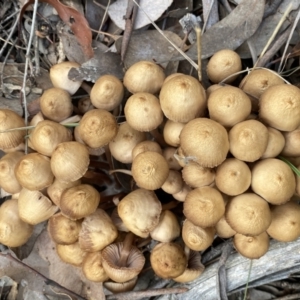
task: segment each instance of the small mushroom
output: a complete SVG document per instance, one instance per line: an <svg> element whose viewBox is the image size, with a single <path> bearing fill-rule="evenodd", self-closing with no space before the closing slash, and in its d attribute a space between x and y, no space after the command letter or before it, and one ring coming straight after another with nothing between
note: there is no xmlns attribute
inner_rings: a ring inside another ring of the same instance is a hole
<svg viewBox="0 0 300 300"><path fill-rule="evenodd" d="M159 144L156 142L148 140L138 143L132 150L132 160L139 154L143 152L149 151L156 152L160 154L162 154L162 150Z"/></svg>
<svg viewBox="0 0 300 300"><path fill-rule="evenodd" d="M87 252L83 251L80 247L78 242L76 242L68 245L56 244L56 249L57 253L61 260L69 264L79 267L82 265L84 259L87 254Z"/></svg>
<svg viewBox="0 0 300 300"><path fill-rule="evenodd" d="M283 133L284 141L285 141L281 154L283 156L292 157L296 157L300 156L300 149L299 151L300 145L300 129L298 126L298 128L292 131L286 132ZM280 153L279 151L278 155Z"/></svg>
<svg viewBox="0 0 300 300"><path fill-rule="evenodd" d="M217 235L222 238L228 238L233 237L236 233L237 232L233 230L226 220L225 215L218 221L219 222L215 225L216 233Z"/></svg>
<svg viewBox="0 0 300 300"><path fill-rule="evenodd" d="M163 134L164 139L167 144L174 147L179 147L180 143L180 135L181 131L185 125L184 123L174 122L170 120L167 120L164 127Z"/></svg>
<svg viewBox="0 0 300 300"><path fill-rule="evenodd" d="M284 135L278 130L274 128L270 127L267 127L268 131L268 142L267 147L260 159L262 159L276 157L281 153L286 143Z"/></svg>
<svg viewBox="0 0 300 300"><path fill-rule="evenodd" d="M183 187L183 182L182 177L179 171L173 170L169 170L169 174L166 181L164 183L161 187L161 189L167 193L171 194L175 194L181 191Z"/></svg>
<svg viewBox="0 0 300 300"><path fill-rule="evenodd" d="M284 242L288 242L296 240L300 235L300 208L299 204L295 201L291 200L281 205L276 206L272 206L271 209L272 221L270 225L267 229L267 233L273 238L279 241Z"/></svg>
<svg viewBox="0 0 300 300"><path fill-rule="evenodd" d="M267 230L267 229L271 223L271 212L269 207L268 202L259 196L253 193L246 193L236 196L229 200L226 206L226 210L225 215L226 220L230 226L234 230L238 233L249 236L256 236Z"/></svg>
<svg viewBox="0 0 300 300"><path fill-rule="evenodd" d="M187 258L184 251L180 245L172 242L166 243L160 243L155 246L152 250L150 257L150 262L154 272L160 277L165 279L170 278L174 278L179 276L185 271L187 264Z"/></svg>
<svg viewBox="0 0 300 300"><path fill-rule="evenodd" d="M278 205L282 204L286 202L291 198L295 191L296 185L296 181L293 172L289 166L284 162L278 159L274 158L268 158L255 163L252 169L252 174L251 187L254 192L264 198L265 200L274 205Z"/></svg>
<svg viewBox="0 0 300 300"><path fill-rule="evenodd" d="M234 235L233 242L234 246L237 251L242 255L250 259L257 259L264 255L268 250L269 248L269 238L268 233L264 232L257 236L246 236L238 233Z"/></svg>
<svg viewBox="0 0 300 300"><path fill-rule="evenodd" d="M221 125L215 121L205 118L196 118L185 125L181 132L180 137L180 144L182 149L185 156L196 162L200 165L204 167L215 167L222 163L225 159L227 155L229 148L229 144L228 135L226 129Z"/></svg>
<svg viewBox="0 0 300 300"><path fill-rule="evenodd" d="M118 293L130 291L135 287L138 278L137 276L132 279L128 281L120 283L118 282L111 281L107 281L103 283L104 287L113 293Z"/></svg>
<svg viewBox="0 0 300 300"><path fill-rule="evenodd" d="M211 187L201 187L193 190L188 193L185 199L183 212L187 219L191 221L195 225L205 228L214 226L221 218L225 212L225 206L223 198L219 191Z"/></svg>
<svg viewBox="0 0 300 300"><path fill-rule="evenodd" d="M141 251L136 247L132 245L132 241L134 237L133 233L128 233L123 243L118 243L112 244L106 247L102 251L102 264L105 271L109 277L113 280L120 283L129 281L138 275L142 269L145 263L145 258Z"/></svg>

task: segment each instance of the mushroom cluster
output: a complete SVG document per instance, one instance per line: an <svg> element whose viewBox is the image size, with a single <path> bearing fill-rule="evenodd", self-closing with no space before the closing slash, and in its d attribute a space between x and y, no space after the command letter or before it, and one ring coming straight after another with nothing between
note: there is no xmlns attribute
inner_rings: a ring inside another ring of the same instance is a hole
<svg viewBox="0 0 300 300"><path fill-rule="evenodd" d="M57 253L62 260L80 268L89 280L104 283L105 287L115 293L132 289L145 263L143 247L151 245L150 263L156 275L179 282L193 281L204 272L200 252L211 246L216 236L223 238L233 237L235 249L248 258L259 258L267 252L270 237L280 241L291 241L300 237L300 208L294 195L300 195L300 181L279 155L294 161L300 156L297 137L300 124L300 89L285 83L270 70L252 70L241 82L239 87L228 84L237 82L241 66L239 57L229 49L213 55L208 66L208 76L214 84L224 79L227 85L217 84L207 92L198 80L191 76L178 73L166 77L162 68L151 61L141 61L131 66L126 72L123 82L111 75L101 76L90 89L90 93L75 104L71 97L79 89L81 82L71 82L63 86L56 78L56 73L67 75L74 65L68 62L53 67L50 72L54 88L45 91L38 102L38 112L32 118L28 134L28 153L23 153L26 134L25 121L11 110L0 110L0 149L6 153L0 160L0 187L13 196L0 207L0 242L10 247L17 247L27 242L35 225L47 220L49 235L56 245ZM122 187L118 172L129 174L126 180L130 189ZM228 60L222 64L219 59L224 52ZM118 124L119 117L123 112L126 120Z"/></svg>

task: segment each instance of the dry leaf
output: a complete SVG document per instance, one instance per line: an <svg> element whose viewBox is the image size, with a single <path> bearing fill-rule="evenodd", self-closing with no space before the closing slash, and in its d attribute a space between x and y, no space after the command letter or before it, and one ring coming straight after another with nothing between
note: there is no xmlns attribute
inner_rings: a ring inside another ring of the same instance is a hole
<svg viewBox="0 0 300 300"><path fill-rule="evenodd" d="M65 23L69 26L76 37L81 47L86 59L87 60L93 57L93 50L91 46L92 40L92 34L87 21L83 15L73 8L67 6L63 4L58 0L40 0L41 2L45 2L53 6L56 10L58 14L63 21ZM29 4L33 4L35 0L27 0L23 6L20 13L20 20Z"/></svg>
<svg viewBox="0 0 300 300"><path fill-rule="evenodd" d="M166 10L171 4L172 4L173 0L166 0L162 1L158 0L140 0L140 4L141 8L145 10L145 11L151 19L152 21L156 21ZM125 22L124 15L125 17L128 1L129 0L117 0L116 2L109 6L108 13L113 22L120 28L124 30L125 28ZM138 29L143 27L151 23L149 19L140 9L137 14L136 20L134 25L134 29Z"/></svg>
<svg viewBox="0 0 300 300"><path fill-rule="evenodd" d="M251 1L247 0L243 0L229 15L210 28L203 34L201 43L202 45L202 59L210 57L216 52L225 48L234 50L255 33L261 22L263 16L265 1L263 0L255 0ZM197 60L197 46L195 42L186 54L192 59ZM175 60L184 60L184 58L180 55L176 55Z"/></svg>
<svg viewBox="0 0 300 300"><path fill-rule="evenodd" d="M161 61L168 62L177 51L158 31L154 30L148 30L148 31L137 33L132 35L127 51L126 56L124 62L125 67L128 68L135 63L141 60L148 60ZM179 36L172 32L168 31L163 31L164 35L168 38L180 48L182 41ZM120 52L121 44L121 39L116 40L116 47L119 53Z"/></svg>

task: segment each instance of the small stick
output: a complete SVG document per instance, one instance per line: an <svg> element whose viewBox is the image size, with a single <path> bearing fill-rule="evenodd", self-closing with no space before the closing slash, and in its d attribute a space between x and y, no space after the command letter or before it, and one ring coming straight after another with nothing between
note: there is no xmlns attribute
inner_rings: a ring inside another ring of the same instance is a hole
<svg viewBox="0 0 300 300"><path fill-rule="evenodd" d="M198 75L199 81L201 84L202 78L202 68L201 51L201 28L197 25L195 28L197 40L197 48L198 64Z"/></svg>
<svg viewBox="0 0 300 300"><path fill-rule="evenodd" d="M189 289L185 287L179 287L177 288L167 288L150 290L138 291L127 292L115 294L116 295L110 295L106 296L106 300L136 300L144 298L157 296L161 295L172 294L186 293Z"/></svg>

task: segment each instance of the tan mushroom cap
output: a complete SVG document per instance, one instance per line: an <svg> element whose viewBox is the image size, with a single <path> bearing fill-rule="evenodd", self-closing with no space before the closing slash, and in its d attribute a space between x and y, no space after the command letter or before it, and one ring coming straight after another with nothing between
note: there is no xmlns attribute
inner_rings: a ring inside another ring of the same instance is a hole
<svg viewBox="0 0 300 300"><path fill-rule="evenodd" d="M170 170L171 169L176 170L180 170L182 168L178 161L175 157L177 150L175 147L167 147L163 149L162 154L166 160L168 164Z"/></svg>
<svg viewBox="0 0 300 300"><path fill-rule="evenodd" d="M247 120L237 124L230 129L229 133L229 137L230 151L234 157L240 160L248 162L252 162L258 160L264 153L267 147L268 143L268 131L267 127L260 122L256 120Z"/></svg>
<svg viewBox="0 0 300 300"><path fill-rule="evenodd" d="M210 247L213 242L215 233L216 232L214 227L211 227L203 228L192 223L190 220L186 219L183 224L182 231L182 237L184 241L185 244L191 249L195 251L203 251L209 247Z"/></svg>
<svg viewBox="0 0 300 300"><path fill-rule="evenodd" d="M167 118L175 122L186 123L199 116L203 115L207 105L205 92L202 86L198 80L191 76L187 75L179 75L172 78L163 84L159 97L162 111Z"/></svg>
<svg viewBox="0 0 300 300"><path fill-rule="evenodd" d="M114 242L118 235L118 231L116 227L113 223L111 219L108 215L104 210L98 208L95 212L85 217L82 223L81 228L79 235L79 244L82 249L87 252L95 252L101 250L110 244Z"/></svg>
<svg viewBox="0 0 300 300"><path fill-rule="evenodd" d="M1 132L10 129L16 128L23 127L25 126L25 122L23 118L21 118L18 114L13 111L6 109L0 109L0 132L1 130L0 137L0 149L4 151L8 149L16 147L24 141L24 138L26 134L26 130L19 130L8 132Z"/></svg>
<svg viewBox="0 0 300 300"><path fill-rule="evenodd" d="M50 164L50 159L47 157L38 153L29 153L31 154L24 155L15 166L15 174L17 179L21 185L23 187L30 190L40 190L45 188L51 185L54 179L54 176L51 169Z"/></svg>
<svg viewBox="0 0 300 300"><path fill-rule="evenodd" d="M124 244L122 243L115 243L105 247L102 251L102 264L105 271L109 278L119 283L126 282L132 279L138 275L141 271L145 263L145 258L141 251L135 246L131 246L126 262L125 266L120 263L121 254Z"/></svg>
<svg viewBox="0 0 300 300"><path fill-rule="evenodd" d="M219 191L211 187L201 187L193 190L188 193L185 199L183 212L187 219L191 221L195 225L205 228L214 226L221 218L225 212L225 206L223 198Z"/></svg>
<svg viewBox="0 0 300 300"><path fill-rule="evenodd" d="M51 169L53 173L58 180L66 182L75 181L81 178L85 173L87 171L90 160L89 157L89 153L87 147L75 141L60 143L56 148L52 154L51 161Z"/></svg>
<svg viewBox="0 0 300 300"><path fill-rule="evenodd" d="M204 271L205 269L204 265L201 262L201 257L199 252L191 250L189 254L188 260L188 264L186 270L180 276L173 278L172 279L177 282L184 283L192 281L199 277Z"/></svg>
<svg viewBox="0 0 300 300"><path fill-rule="evenodd" d="M71 141L72 139L72 135L71 131L64 126L60 124L49 120L45 120L38 123L31 133L29 138L32 145L35 150L41 154L48 156L51 156L53 152L59 143Z"/></svg>
<svg viewBox="0 0 300 300"><path fill-rule="evenodd" d="M151 238L160 242L170 242L176 238L180 236L180 226L178 221L175 215L172 211L168 210L164 210L161 214L160 217L159 222L155 228L150 233Z"/></svg>
<svg viewBox="0 0 300 300"><path fill-rule="evenodd" d="M167 162L165 158L160 154L156 152L147 151L137 155L134 159L132 163L132 175L134 179L139 187L151 190L155 190L161 187L168 178L169 171L169 167Z"/></svg>
<svg viewBox="0 0 300 300"><path fill-rule="evenodd" d="M149 93L137 93L128 98L126 103L124 109L125 116L128 123L131 127L139 131L148 132L155 129L162 123L163 119L163 115L158 98L153 95Z"/></svg>
<svg viewBox="0 0 300 300"><path fill-rule="evenodd" d="M254 192L262 197L271 204L278 205L282 204L286 202L291 198L295 191L296 185L296 181L293 172L289 166L284 162L278 159L274 158L269 158L256 162L252 169L252 176L251 187Z"/></svg>
<svg viewBox="0 0 300 300"><path fill-rule="evenodd" d="M165 79L165 75L161 67L154 63L150 61L139 61L131 66L125 73L124 78L124 85L130 92L134 94L140 92L145 92L149 93L154 94L158 93Z"/></svg>
<svg viewBox="0 0 300 300"><path fill-rule="evenodd" d="M0 186L7 192L13 194L17 193L21 191L22 187L16 178L14 170L16 165L19 161L24 155L24 153L22 152L17 151L6 154L0 160Z"/></svg>
<svg viewBox="0 0 300 300"><path fill-rule="evenodd" d="M257 236L247 236L240 234L239 233L235 234L233 241L235 249L242 255L250 259L257 259L264 255L267 252L269 248L269 238L268 233L264 232Z"/></svg>
<svg viewBox="0 0 300 300"><path fill-rule="evenodd" d="M80 247L78 242L76 242L68 245L56 244L56 249L57 253L61 260L67 263L71 264L75 266L81 266L84 259L87 254L87 252L83 251Z"/></svg>
<svg viewBox="0 0 300 300"><path fill-rule="evenodd" d="M173 194L177 193L181 191L183 187L183 182L182 177L180 172L175 170L169 170L169 174L166 181L164 183L161 187L161 189L165 191L166 193Z"/></svg>
<svg viewBox="0 0 300 300"><path fill-rule="evenodd" d="M241 82L239 86L245 93L256 98L258 100L265 90L274 85L280 84L284 84L284 82L282 78L270 70L268 69L255 69L250 72Z"/></svg>
<svg viewBox="0 0 300 300"><path fill-rule="evenodd" d="M109 144L109 148L112 156L117 160L123 163L132 163L133 158L132 157L132 152L136 145L146 140L146 134L137 130L132 128L127 122L123 122L125 123L120 124L118 132L116 136L112 140Z"/></svg>
<svg viewBox="0 0 300 300"><path fill-rule="evenodd" d="M35 225L47 220L58 211L59 208L55 205L52 202L49 198L39 191L33 191L23 188L19 194L18 203L19 217L25 222L32 225Z"/></svg>
<svg viewBox="0 0 300 300"><path fill-rule="evenodd" d="M165 279L170 278L174 278L179 276L183 273L186 268L187 264L187 258L182 248L179 244L168 242L170 243L160 243L155 246L152 250L150 257L150 262L154 272L160 277Z"/></svg>
<svg viewBox="0 0 300 300"><path fill-rule="evenodd" d="M53 241L58 244L72 244L76 242L78 240L79 234L81 227L81 221L76 220L72 220L66 217L60 212L49 218L47 228L50 236Z"/></svg>
<svg viewBox="0 0 300 300"><path fill-rule="evenodd" d="M217 235L222 238L229 238L235 235L236 233L230 226L226 220L225 215L218 221L219 222L215 225L216 233Z"/></svg>
<svg viewBox="0 0 300 300"><path fill-rule="evenodd" d="M277 206L272 206L271 209L272 221L270 225L267 230L267 233L273 238L279 241L288 242L296 240L300 235L300 208L299 204L295 201L291 200L284 204Z"/></svg>
<svg viewBox="0 0 300 300"><path fill-rule="evenodd" d="M62 214L69 218L74 220L81 219L95 212L100 202L100 195L98 191L92 186L87 184L81 184L76 186L75 186L65 190L61 195L60 206Z"/></svg>
<svg viewBox="0 0 300 300"><path fill-rule="evenodd" d="M72 61L66 61L54 65L50 68L50 72L49 73L51 82L55 88L60 88L67 91L70 95L71 95L75 94L81 85L82 81L74 81L68 78L68 74L71 68L77 68L81 66L77 63Z"/></svg>
<svg viewBox="0 0 300 300"><path fill-rule="evenodd" d="M253 193L244 193L233 198L227 203L226 208L225 216L226 220L232 229L239 233L246 235L253 236L259 235L267 229L271 223L271 212L269 207L268 202L259 196Z"/></svg>
<svg viewBox="0 0 300 300"><path fill-rule="evenodd" d="M112 75L103 75L97 79L95 83L92 88L90 95L91 103L97 108L106 110L110 111L117 107L122 101L124 94L124 88L122 82L116 77Z"/></svg>
<svg viewBox="0 0 300 300"><path fill-rule="evenodd" d="M282 151L286 143L284 135L278 130L274 128L270 127L267 127L269 136L268 141L267 147L265 151L261 157L261 159L270 158L278 156Z"/></svg>
<svg viewBox="0 0 300 300"><path fill-rule="evenodd" d="M100 251L96 251L98 252L89 253L86 255L82 263L82 269L83 273L87 279L96 282L103 282L108 280L109 278L104 269L102 265L102 255Z"/></svg>
<svg viewBox="0 0 300 300"><path fill-rule="evenodd" d="M148 237L150 232L155 228L159 221L160 216L162 207L160 202L153 191L142 189L137 189L126 196L119 202L118 207L118 213L128 230L129 230L138 236L144 238Z"/></svg>
<svg viewBox="0 0 300 300"><path fill-rule="evenodd" d="M222 164L218 166L216 171L215 182L218 189L222 192L226 194L231 196L235 196L241 194L247 190L250 186L251 182L251 173L250 169L246 163L242 161L235 158L227 158Z"/></svg>
<svg viewBox="0 0 300 300"><path fill-rule="evenodd" d="M87 145L92 148L98 148L102 147L106 145L117 135L118 127L117 123L113 115L109 112L105 110L101 109L94 109L85 113L83 117L80 121L79 125L77 128L80 139Z"/></svg>
<svg viewBox="0 0 300 300"><path fill-rule="evenodd" d="M113 293L119 293L123 292L130 291L135 287L138 277L139 276L137 276L132 279L126 282L120 283L112 281L106 281L103 283L104 287Z"/></svg>
<svg viewBox="0 0 300 300"><path fill-rule="evenodd" d="M0 243L9 247L17 247L21 246L27 242L31 235L33 231L33 226L21 220L19 216L18 209L18 199L9 199L3 203L0 207Z"/></svg>
<svg viewBox="0 0 300 300"><path fill-rule="evenodd" d="M184 123L174 122L170 120L167 120L164 127L163 134L164 139L167 144L174 147L179 147L180 143L180 135L181 131L185 125Z"/></svg>
<svg viewBox="0 0 300 300"><path fill-rule="evenodd" d="M229 144L228 135L226 130L223 126L216 122L212 120L205 118L196 118L185 125L181 132L180 137L180 144L184 154L192 160L196 162L200 165L204 167L215 167L222 163L225 159L227 155L229 148Z"/></svg>
<svg viewBox="0 0 300 300"><path fill-rule="evenodd" d="M296 157L300 156L300 128L296 128L298 129L288 132L284 132L283 134L285 142L281 154L283 156L292 157Z"/></svg>
<svg viewBox="0 0 300 300"><path fill-rule="evenodd" d="M261 96L259 103L259 116L262 121L270 126L282 131L292 131L296 129L300 124L300 89L295 86L286 84L280 84L269 87Z"/></svg>
<svg viewBox="0 0 300 300"><path fill-rule="evenodd" d="M214 120L226 127L231 127L240 122L244 121L250 115L251 109L251 101L249 97L240 89L232 86L225 86L224 88L218 89L211 94L208 99L208 108L210 119Z"/></svg>
<svg viewBox="0 0 300 300"><path fill-rule="evenodd" d="M223 49L216 52L210 59L207 65L207 74L210 80L214 83L218 83L220 82L229 76L241 71L242 67L242 64L240 56L237 53L230 49ZM226 80L226 83L231 83L237 78L238 74L232 76Z"/></svg>
<svg viewBox="0 0 300 300"><path fill-rule="evenodd" d="M186 183L193 188L195 188L203 186L207 186L213 183L215 179L215 169L211 168L202 167L197 163L189 160L188 164L185 165L182 170L182 177L185 183Z"/></svg>
<svg viewBox="0 0 300 300"><path fill-rule="evenodd" d="M143 152L149 151L156 152L160 154L162 154L162 150L159 144L156 142L148 140L146 140L137 144L132 150L132 160L139 154Z"/></svg>
<svg viewBox="0 0 300 300"><path fill-rule="evenodd" d="M68 118L72 114L73 110L73 106L70 95L68 92L60 88L52 88L45 90L43 94L40 98L40 107L42 112L44 116L53 121L60 122Z"/></svg>

